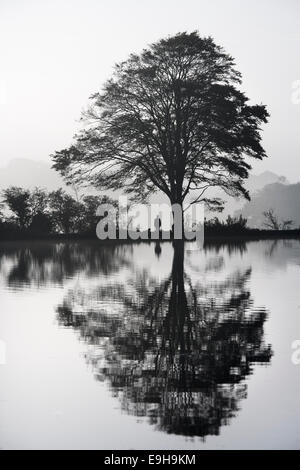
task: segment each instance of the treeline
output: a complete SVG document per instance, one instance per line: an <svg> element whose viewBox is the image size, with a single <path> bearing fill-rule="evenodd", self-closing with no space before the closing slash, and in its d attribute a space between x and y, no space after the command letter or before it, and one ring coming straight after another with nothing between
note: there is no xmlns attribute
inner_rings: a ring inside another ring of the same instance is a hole
<svg viewBox="0 0 300 470"><path fill-rule="evenodd" d="M32 190L12 186L2 192L0 211L0 239L5 240L12 239L46 237L50 236L69 236L96 237L96 227L101 217L95 215L100 204L107 204L114 205L118 214L118 206L117 202L106 196L86 195L78 197L73 197L62 189L50 192L38 187ZM279 234L286 232L295 232L299 235L299 229L291 230L293 221L280 221L272 209L264 212L265 222L265 230L252 229L247 226L247 219L241 216L235 217L228 216L224 222L216 217L205 221L205 235L241 235L245 234L252 235L262 234L271 232ZM149 239L152 234L149 230ZM116 236L118 237L118 226Z"/></svg>
<svg viewBox="0 0 300 470"><path fill-rule="evenodd" d="M6 238L9 236L18 236L22 235L33 236L56 234L63 234L67 235L72 234L95 234L95 230L99 217L97 218L96 213L98 206L105 203L115 204L115 202L106 196L102 197L93 195L84 196L76 199L62 189L50 192L38 187L32 190L15 187L10 187L2 192L2 198L0 217L0 238Z"/></svg>
<svg viewBox="0 0 300 470"><path fill-rule="evenodd" d="M242 214L238 217L233 217L229 215L225 221L220 220L216 217L205 221L205 228L206 232L219 233L237 233L244 232L248 230L247 223L247 219L242 217Z"/></svg>

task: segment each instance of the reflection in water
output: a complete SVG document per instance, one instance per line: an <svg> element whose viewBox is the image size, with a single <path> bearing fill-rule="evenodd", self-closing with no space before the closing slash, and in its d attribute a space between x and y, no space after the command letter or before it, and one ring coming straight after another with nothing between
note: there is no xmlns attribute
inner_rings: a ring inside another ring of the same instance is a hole
<svg viewBox="0 0 300 470"><path fill-rule="evenodd" d="M119 398L123 410L138 417L145 417L161 431L189 436L218 435L221 425L226 425L238 410L240 400L246 397L245 377L252 373L252 363L269 363L272 355L271 347L264 344L263 326L267 316L265 309L255 309L248 285L252 268L234 271L221 281L204 282L194 281L186 271L183 244L178 243L174 248L173 264L170 274L162 279L144 270L130 270L126 280L114 278L105 283L101 280L89 290L77 283L75 288L71 289L57 310L60 324L78 331L82 339L93 347L86 359L93 365L96 379L108 382L114 395ZM217 257L208 263L204 270L218 271L223 268L224 261L222 257ZM155 255L160 256L160 250L155 246ZM86 269L90 269L89 261L86 257Z"/></svg>
<svg viewBox="0 0 300 470"><path fill-rule="evenodd" d="M83 272L89 277L101 274L106 275L111 274L117 271L128 262L124 255L131 247L126 246L109 245L104 248L96 242L82 243L61 243L34 242L30 243L14 243L8 244L4 243L0 244L0 272L5 274L5 280L8 286L13 287L17 286L27 288L30 286L44 286L48 284L63 284L66 278L70 278L78 273Z"/></svg>

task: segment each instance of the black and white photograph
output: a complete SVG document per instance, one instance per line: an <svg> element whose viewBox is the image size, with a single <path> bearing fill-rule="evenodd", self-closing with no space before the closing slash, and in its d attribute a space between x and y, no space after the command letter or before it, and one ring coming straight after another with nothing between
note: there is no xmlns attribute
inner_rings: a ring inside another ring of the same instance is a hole
<svg viewBox="0 0 300 470"><path fill-rule="evenodd" d="M300 450L300 2L296 0L87 0L0 0L0 450L30 450L99 451L99 463L133 468L145 465L200 465L203 451L259 451Z"/></svg>

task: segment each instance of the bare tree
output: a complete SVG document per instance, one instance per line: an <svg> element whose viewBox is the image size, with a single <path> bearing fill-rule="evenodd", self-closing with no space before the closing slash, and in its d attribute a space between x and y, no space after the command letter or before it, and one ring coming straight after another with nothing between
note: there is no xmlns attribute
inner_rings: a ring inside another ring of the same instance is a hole
<svg viewBox="0 0 300 470"><path fill-rule="evenodd" d="M264 218L265 216L265 221L263 225L267 228L274 230L290 230L294 223L292 220L283 220L280 222L278 217L275 213L273 208L263 212Z"/></svg>

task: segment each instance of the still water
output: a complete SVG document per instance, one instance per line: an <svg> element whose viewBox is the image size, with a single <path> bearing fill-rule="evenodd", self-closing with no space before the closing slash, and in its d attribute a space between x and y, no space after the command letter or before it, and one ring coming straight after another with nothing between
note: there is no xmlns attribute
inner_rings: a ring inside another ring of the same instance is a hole
<svg viewBox="0 0 300 470"><path fill-rule="evenodd" d="M96 242L48 243L1 243L0 248L0 339L6 350L0 369L0 449L217 449L262 448L271 449L300 448L300 366L293 361L293 342L300 339L300 241L278 241L208 245L200 251L194 243L174 248L171 243L112 246L102 246Z"/></svg>

